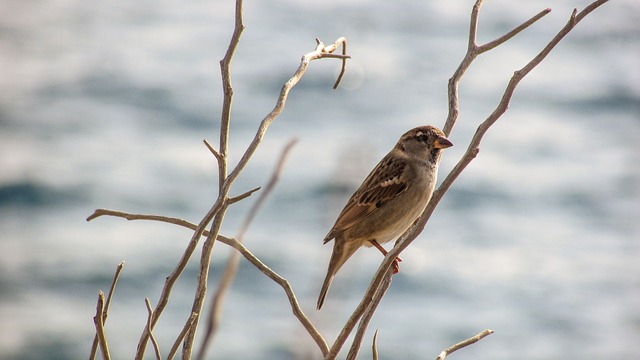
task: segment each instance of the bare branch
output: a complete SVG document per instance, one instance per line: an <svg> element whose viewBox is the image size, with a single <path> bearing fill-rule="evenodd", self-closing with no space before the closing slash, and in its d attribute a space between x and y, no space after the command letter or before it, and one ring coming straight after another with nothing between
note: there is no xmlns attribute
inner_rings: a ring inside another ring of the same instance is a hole
<svg viewBox="0 0 640 360"><path fill-rule="evenodd" d="M212 301L209 320L204 338L197 359L204 359L207 349L216 333L222 314L223 305L224 299L235 277L239 263L239 252L232 252L230 255L219 284ZM238 242L242 242L245 234L260 208L273 190L282 173L286 159L290 151L297 140L294 139L289 142L282 151L276 166L264 190L260 195L249 211L244 221L236 238Z"/></svg>
<svg viewBox="0 0 640 360"><path fill-rule="evenodd" d="M330 351L327 345L323 338L306 316L302 310L288 281L275 272L263 263L256 257L245 247L235 239L219 235L216 240L232 247L239 252L251 263L259 270L274 281L283 288L289 300L294 314L321 349L324 356ZM194 230L197 226L185 220L155 215L132 214L104 209L99 209L91 216L94 218L104 215L119 217L131 220L146 220L159 221L173 224ZM205 230L201 236L208 236L209 232ZM175 341L178 343L183 340L180 337ZM185 332L191 326L185 326ZM174 354L178 351L176 347ZM181 334L182 338L185 334Z"/></svg>
<svg viewBox="0 0 640 360"><path fill-rule="evenodd" d="M468 147L466 153L443 182L439 188L434 194L430 202L422 216L426 218L424 222L419 220L419 223L425 223L431 215L435 207L447 190L468 164L476 157L479 152L479 145L484 135L488 130L507 110L511 99L519 82L546 58L546 57L555 47L577 24L581 20L589 13L599 6L607 2L609 0L600 0L591 4L578 14L574 10L567 23L535 57L521 69L515 71L508 84L498 105L485 121L479 125L477 130Z"/></svg>
<svg viewBox="0 0 640 360"><path fill-rule="evenodd" d="M490 42L475 48L475 51L479 54L486 52L500 45L509 40L519 33L533 24L539 20L543 17L551 12L551 8L547 8L542 10L537 14L517 27L510 31L504 35Z"/></svg>
<svg viewBox="0 0 640 360"><path fill-rule="evenodd" d="M223 91L224 96L222 109L220 129L220 157L226 160L219 163L219 187L221 191L227 175L227 166L226 159L228 158L228 150L229 128L233 94L233 90L231 81L230 68L231 62L240 40L241 35L244 30L243 15L243 0L236 0L235 11L235 21L234 30L228 47L224 57L220 62L220 66Z"/></svg>
<svg viewBox="0 0 640 360"><path fill-rule="evenodd" d="M90 221L97 218L101 216L109 216L123 218L130 221L137 220L146 220L162 222L173 224L188 228L192 230L196 230L198 226L185 220L171 217L157 215L145 214L136 214L113 210L105 209L96 209L93 214L88 217L86 221ZM205 229L201 235L207 236L209 232Z"/></svg>
<svg viewBox="0 0 640 360"><path fill-rule="evenodd" d="M390 265L397 256L420 234L434 210L446 191L447 191L455 180L472 160L476 157L479 151L479 145L483 136L486 132L506 111L512 96L519 82L534 68L541 63L541 62L560 41L565 36L575 27L579 19L584 18L586 12L591 12L598 6L606 2L608 0L601 0L593 3L576 17L575 10L568 22L539 54L520 70L516 71L506 87L501 101L493 112L479 127L471 141L466 152L457 164L434 193L428 205L416 224L401 236L394 247L386 256L383 265ZM382 273L385 267L381 266L378 273ZM383 278L380 274L377 278Z"/></svg>
<svg viewBox="0 0 640 360"><path fill-rule="evenodd" d="M378 360L377 342L378 330L377 328L376 330L373 337L372 344L372 359L374 360Z"/></svg>
<svg viewBox="0 0 640 360"><path fill-rule="evenodd" d="M245 152L233 170L225 179L220 191L219 199L226 196L232 184L246 166L260 144L270 124L281 114L283 110L290 91L299 81L307 69L311 61L328 57L331 57L331 53L338 47L340 43L345 42L344 38L340 38L337 42L325 48L320 41L315 50L303 56L300 65L294 74L283 86L275 106L271 112L262 120L253 139L247 148ZM209 264L214 241L219 230L226 207L225 205L225 210L222 211L214 219L210 233L203 245L197 284L196 295L192 309L192 312L201 313L206 293L206 284L208 277ZM188 359L193 345L193 340L195 336L195 331L190 331L186 336L183 348L183 359ZM225 155L221 148L221 154Z"/></svg>
<svg viewBox="0 0 640 360"><path fill-rule="evenodd" d="M240 173L246 166L249 160L253 155L261 142L269 126L282 112L287 101L289 92L300 80L306 71L311 61L326 58L336 57L333 53L340 45L346 42L346 38L342 37L332 44L325 47L320 41L315 50L304 55L301 60L300 65L293 75L282 87L278 98L274 107L270 113L263 118L253 139L240 160L234 169L229 175L226 181L229 184L235 180Z"/></svg>
<svg viewBox="0 0 640 360"><path fill-rule="evenodd" d="M137 220L146 220L155 221L173 224L193 230L197 229L198 226L186 220L170 217L156 215L142 214L133 214L124 212L105 209L98 209L88 218L94 219L101 216L110 216L123 218L130 221ZM218 235L217 240L227 245L232 246L231 239L222 235ZM201 235L207 237L209 234L209 230L204 230Z"/></svg>
<svg viewBox="0 0 640 360"><path fill-rule="evenodd" d="M223 207L213 219L209 233L203 244L202 251L200 258L200 263L196 285L196 291L191 312L201 314L206 295L211 257L216 239L222 225L228 204L225 200ZM190 360L198 322L200 317L198 316L184 338L183 344L182 355L182 360ZM227 190L219 195L226 197ZM188 318L187 322L191 321Z"/></svg>
<svg viewBox="0 0 640 360"><path fill-rule="evenodd" d="M217 201L199 223L183 255L173 272L167 277L160 297L154 311L150 326L152 330L168 302L173 286L182 273L207 225L213 220L212 226L203 247L200 270L198 274L198 286L192 312L200 313L206 292L209 264L214 241L217 237L223 216L215 216L224 213L228 204L226 197L231 186L234 181L244 168L262 140L268 127L283 110L289 92L297 83L305 72L310 62L321 58L332 57L332 53L338 46L346 41L343 37L331 45L325 48L320 42L314 51L303 56L299 68L289 80L283 86L275 107L262 121L253 140L240 160L230 175L226 178L226 160L219 170L221 182L221 190ZM240 36L242 26L242 0L237 0L236 5L236 28L229 48L225 57L221 63L223 75L228 72L227 68ZM220 154L223 159L227 158L228 122L224 113L221 129L221 143ZM145 326L139 342L135 360L142 360L150 333ZM186 335L183 357L189 358L196 331L191 331ZM223 112L230 107L232 92L230 81L223 80L225 88L225 104ZM86 220L90 220L100 215L96 212ZM198 318L194 320L197 324ZM161 220L162 216L156 219Z"/></svg>
<svg viewBox="0 0 640 360"><path fill-rule="evenodd" d="M223 211L226 207L225 198L220 196L211 208L196 227L194 233L176 267L170 275L165 279L165 283L158 301L154 310L150 328L153 329L168 302L173 287L185 268L198 243L199 240L205 230L205 228L218 212ZM144 354L149 337L149 333L146 326L145 326L137 347L136 360L143 360Z"/></svg>
<svg viewBox="0 0 640 360"><path fill-rule="evenodd" d="M478 22L479 20L479 14L481 7L483 3L483 0L477 0L472 9L472 12L470 18L470 23L468 40L468 44L467 53L471 53L476 46Z"/></svg>
<svg viewBox="0 0 640 360"><path fill-rule="evenodd" d="M354 360L356 359L365 334L371 319L377 308L381 300L390 286L393 275L393 269L389 268L387 272L387 276L385 276L381 285L373 297L372 301L369 304L362 317L358 326L354 340L347 356L347 360Z"/></svg>
<svg viewBox="0 0 640 360"><path fill-rule="evenodd" d="M147 326L147 331L149 332L149 336L153 345L155 352L157 360L161 360L162 358L160 352L159 346L153 334L150 326L152 317L153 317L153 312L149 299L145 297L145 304L148 311Z"/></svg>
<svg viewBox="0 0 640 360"><path fill-rule="evenodd" d="M289 282L267 266L254 255L242 244L234 239L229 239L230 241L229 245L241 253L244 257L260 271L283 288L291 306L292 312L308 332L319 347L324 357L329 351L328 345L320 334L302 310L300 306Z"/></svg>
<svg viewBox="0 0 640 360"><path fill-rule="evenodd" d="M302 311L288 281L267 267L240 243L255 213L251 211L236 240L219 235L221 224L228 206L251 195L257 188L233 198L228 197L229 190L260 144L269 126L282 112L290 91L302 77L311 61L324 58L335 58L343 60L341 70L333 89L339 85L346 68L346 38L340 38L327 47L318 39L315 50L303 56L296 72L282 87L274 108L261 122L252 141L233 170L228 174L228 149L230 116L233 94L230 76L230 65L244 28L242 13L243 0L236 0L234 31L224 58L220 62L224 96L220 133L220 151L215 150L205 139L205 144L216 158L219 170L219 197L197 226L181 219L152 215L138 215L99 209L87 218L87 222L102 215L122 217L131 220L150 220L167 222L190 228L194 232L181 258L172 273L167 277L156 307L152 308L149 300L145 299L148 312L148 320L138 344L136 359L142 359L149 339L153 342L156 358L160 358L159 347L151 332L168 302L173 286L184 270L202 236L208 237L203 245L197 282L197 287L191 314L175 343L168 358L174 357L183 342L183 359L190 359L199 318L206 295L208 276L214 243L218 240L233 247L255 266L284 289L294 314L316 342L326 358L334 358L360 319L360 324L348 357L355 358L373 313L390 285L392 262L423 230L430 216L444 194L470 162L477 156L482 138L486 132L506 111L512 96L519 82L542 61L562 39L587 15L608 0L596 0L579 13L574 11L566 26L558 33L540 53L523 68L515 72L505 89L502 99L492 114L480 124L465 154L434 194L431 201L416 224L404 233L382 262L362 300L343 329L330 351L326 343ZM458 83L476 56L499 46L546 15L550 10L546 9L499 38L480 46L476 44L479 12L483 1L477 0L472 11L469 33L468 51L457 70L449 81L449 114L444 128L445 134L449 135L458 117ZM112 295L121 267L117 270L106 304L103 291L99 293L97 312L94 318L97 342L101 349L103 358L108 360L109 354L104 328ZM478 341L493 332L485 329L486 334L481 333L442 352L441 359L458 349ZM253 207L258 208L271 189L266 189ZM377 358L377 330L373 342L374 358ZM333 54L342 45L342 54ZM90 358L95 358L95 345ZM211 223L210 232L204 229Z"/></svg>
<svg viewBox="0 0 640 360"><path fill-rule="evenodd" d="M467 52L460 64L448 82L448 93L449 111L447 119L443 128L443 132L448 136L452 130L458 117L459 111L458 86L459 82L473 61L478 55L494 48L507 41L549 13L550 9L543 10L528 20L499 38L481 46L477 46L477 32L479 17L479 12L481 8L483 0L477 0L473 7L470 19L468 42Z"/></svg>
<svg viewBox="0 0 640 360"><path fill-rule="evenodd" d="M199 314L193 313L192 313L187 322L183 328L183 329L174 343L167 358L167 360L173 360L184 338L193 325L195 320L198 315Z"/></svg>
<svg viewBox="0 0 640 360"><path fill-rule="evenodd" d="M120 273L124 267L125 261L122 261L117 267L114 277L112 281L110 289L105 302L102 314L102 319L103 325L105 324L107 319L109 306L119 277ZM90 356L89 358L92 360L94 359L97 351L98 343L98 335L96 334L93 341Z"/></svg>
<svg viewBox="0 0 640 360"><path fill-rule="evenodd" d="M261 187L257 187L255 188L250 190L244 193L234 197L229 198L228 200L228 204L230 205L240 201L250 196L257 191L261 189Z"/></svg>
<svg viewBox="0 0 640 360"><path fill-rule="evenodd" d="M337 79L333 87L334 91L338 87L346 70L346 60L351 57L346 54L347 50L347 43L345 38L342 44L342 53L343 59L341 67L341 70Z"/></svg>
<svg viewBox="0 0 640 360"><path fill-rule="evenodd" d="M106 321L108 315L108 311L117 282L119 278L119 276L125 264L124 260L117 266L116 271L114 277L112 281L111 285L106 301L103 312L103 322L107 322Z"/></svg>
<svg viewBox="0 0 640 360"><path fill-rule="evenodd" d="M494 333L494 330L487 329L470 338L456 344L442 351L436 360L444 360L447 356L456 351L463 348L473 344L479 341L485 337L489 335Z"/></svg>
<svg viewBox="0 0 640 360"><path fill-rule="evenodd" d="M220 191L219 196L215 203L199 223L184 253L173 272L167 278L157 305L154 310L150 328L153 328L168 302L173 286L182 273L207 225L212 222L210 231L204 243L200 263L200 269L198 273L197 287L192 312L201 313L205 295L209 266L213 244L217 237L228 202L227 195L232 184L245 167L261 142L269 126L279 115L283 110L289 92L298 82L308 67L311 61L324 58L336 57L333 53L338 46L347 40L340 38L333 44L326 47L318 45L314 51L303 56L299 67L292 77L283 85L275 107L261 122L254 138L233 171L227 176L226 160L219 163L219 173ZM242 22L242 0L237 0L235 15L236 22L234 32L225 56L221 62L221 69L223 80L224 97L220 136L220 147L219 154L222 159L226 159L228 150L228 129L233 91L231 86L229 66L244 26ZM142 360L149 336L146 326L139 341L135 360ZM196 326L185 336L183 358L190 358ZM345 59L347 55L342 55L338 58ZM87 220L91 220L94 216L90 216Z"/></svg>
<svg viewBox="0 0 640 360"><path fill-rule="evenodd" d="M383 284L385 281L386 276L390 271L393 275L391 263L389 263L386 269L386 272L380 272L382 265L378 268L377 276L380 273L384 274L383 278L379 279L374 277L374 281L371 282L361 301L343 327L343 328L334 342L329 352L325 357L325 360L332 360L336 358L342 347L360 319L371 303L373 302L377 295L382 296L388 287L388 284L384 291L377 291L385 286ZM382 263L385 264L386 256Z"/></svg>
<svg viewBox="0 0 640 360"><path fill-rule="evenodd" d="M103 292L99 290L98 300L96 310L96 314L94 317L94 323L96 328L96 332L102 355L103 360L110 360L110 355L105 332L103 318L104 307L105 297Z"/></svg>
<svg viewBox="0 0 640 360"><path fill-rule="evenodd" d="M568 22L539 54L524 67L515 72L504 92L502 99L494 111L478 128L466 152L457 164L434 193L429 203L418 220L397 240L395 245L387 254L380 265L359 305L354 311L332 347L330 354L326 359L334 359L347 336L352 331L356 321L362 316L372 298L372 294L376 293L381 286L384 277L394 261L407 246L421 233L434 210L443 196L457 178L466 167L478 154L480 141L490 126L494 124L507 109L512 95L519 82L523 78L544 59L560 40L574 28L576 24L590 12L608 0L600 0L591 4L579 14L573 13ZM470 64L474 57L468 52L460 66L449 82L450 88L450 98L456 106L450 106L450 110L454 108L453 118L451 112L446 126L450 130L454 124L450 120L454 122L457 115L457 84L459 79ZM472 18L472 24L469 38L475 39L475 24L477 24L477 11L482 1L478 0L474 7L475 19Z"/></svg>

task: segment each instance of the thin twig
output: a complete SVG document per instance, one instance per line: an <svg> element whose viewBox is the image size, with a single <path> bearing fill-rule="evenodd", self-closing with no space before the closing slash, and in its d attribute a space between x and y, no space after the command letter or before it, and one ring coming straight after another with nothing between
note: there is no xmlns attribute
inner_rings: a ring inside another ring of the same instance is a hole
<svg viewBox="0 0 640 360"><path fill-rule="evenodd" d="M176 225L193 230L197 230L197 225L183 219L156 215L144 214L135 214L106 209L98 209L89 217L91 220L101 216L110 216L122 218L130 221L137 220L146 220L162 222ZM218 235L217 240L223 243L231 246L231 239L222 235ZM209 234L209 230L204 230L201 235L207 237Z"/></svg>
<svg viewBox="0 0 640 360"><path fill-rule="evenodd" d="M489 335L494 333L494 330L487 329L470 338L456 344L442 351L436 360L444 360L447 356L456 351L463 348L473 344L479 341L485 337Z"/></svg>
<svg viewBox="0 0 640 360"><path fill-rule="evenodd" d="M459 111L458 86L461 79L475 58L480 54L490 50L502 44L530 26L549 13L551 9L545 9L502 36L490 42L480 46L477 45L477 33L479 17L479 12L483 4L483 0L477 0L473 7L470 19L467 51L460 64L448 82L448 93L449 111L447 119L443 128L443 132L448 136L452 130L458 117Z"/></svg>
<svg viewBox="0 0 640 360"><path fill-rule="evenodd" d="M333 87L334 91L339 85L341 81L346 70L346 61L349 57L350 58L347 54L347 43L345 38L342 44L342 55L344 56L342 60L341 70L338 77L335 82Z"/></svg>
<svg viewBox="0 0 640 360"><path fill-rule="evenodd" d="M103 360L110 360L110 355L104 327L103 316L105 297L103 292L99 290L99 293L96 310L96 314L94 317L94 322L96 329L96 333L98 337L98 341L101 351Z"/></svg>
<svg viewBox="0 0 640 360"><path fill-rule="evenodd" d="M609 0L600 0L591 4L578 14L573 13L568 22L539 54L535 57L524 67L516 72L505 89L503 97L496 109L478 128L466 152L457 164L434 193L429 203L416 223L400 236L395 245L387 254L375 274L363 298L352 314L347 323L332 346L330 353L325 359L334 359L358 320L366 310L371 297L379 288L387 271L397 257L423 230L428 220L444 194L465 168L477 155L479 151L479 145L485 133L507 109L512 95L519 82L523 78L544 59L563 37L571 31L579 21L596 8ZM472 19L470 39L475 36L475 29L477 25L477 18L476 7L483 2L479 0L474 7L475 20ZM464 72L470 63L465 65L464 61L455 73ZM452 92L457 105L457 80L455 86L456 91ZM453 84L451 78L449 84ZM473 58L467 61L472 62ZM453 80L458 75L454 75Z"/></svg>
<svg viewBox="0 0 640 360"><path fill-rule="evenodd" d="M211 208L196 227L194 232L183 254L175 268L169 276L165 279L165 283L158 301L154 309L154 313L151 322L151 329L153 329L165 307L168 303L173 287L184 270L200 239L208 223L213 219L215 215L225 207L225 198L219 197ZM146 326L145 326L139 341L135 358L137 360L143 360L144 354L149 337L149 333Z"/></svg>
<svg viewBox="0 0 640 360"><path fill-rule="evenodd" d="M369 286L362 299L345 324L330 349L329 353L325 355L325 360L332 360L336 358L342 347L360 319L373 301L377 290L378 289L383 287L384 277L379 280L375 276L373 280L378 280L377 282L372 281ZM391 262L389 262L386 268L386 272L381 272L381 273L386 275L392 268ZM382 268L382 266L386 263L384 261L378 269L379 273ZM378 271L375 275L379 275Z"/></svg>
<svg viewBox="0 0 640 360"><path fill-rule="evenodd" d="M230 183L234 181L240 173L246 166L249 160L253 155L260 144L268 128L271 124L283 111L290 91L300 80L306 71L311 61L326 58L336 57L331 53L347 40L342 36L332 44L325 47L318 45L315 50L304 55L301 60L300 64L298 68L289 80L284 83L281 89L275 105L271 112L264 117L260 124L252 141L249 145L242 157L234 169L227 178L226 183Z"/></svg>
<svg viewBox="0 0 640 360"><path fill-rule="evenodd" d="M173 360L183 340L187 333L191 328L198 314L194 313L192 313L187 322L183 328L183 329L174 343L167 358L167 360Z"/></svg>
<svg viewBox="0 0 640 360"><path fill-rule="evenodd" d="M150 326L151 320L153 316L153 312L149 299L145 297L145 304L148 311L147 325L147 329L149 333L149 336L153 345L155 351L156 357L157 360L161 360L162 358L160 352L159 346L153 334Z"/></svg>
<svg viewBox="0 0 640 360"><path fill-rule="evenodd" d="M323 338L306 316L302 310L288 281L267 266L263 263L245 247L235 239L219 235L216 240L232 247L239 252L260 271L273 280L282 287L290 302L294 314L321 349L324 356L329 352L328 346ZM123 218L130 220L148 220L168 223L194 230L198 227L194 224L182 219L154 215L136 214L130 214L118 211L103 209L97 209L91 217L94 218L101 216L111 216ZM205 230L201 236L208 236L209 232ZM185 332L191 326L185 326ZM175 341L179 344L181 338ZM181 334L183 338L185 334Z"/></svg>
<svg viewBox="0 0 640 360"><path fill-rule="evenodd" d="M483 45L477 46L474 50L479 54L489 51L502 44L509 40L539 20L543 17L551 12L551 8L547 8L542 10L531 18L502 36Z"/></svg>
<svg viewBox="0 0 640 360"><path fill-rule="evenodd" d="M302 57L300 65L293 75L282 87L274 108L261 122L253 139L235 167L225 179L220 191L219 197L226 197L231 186L235 180L244 169L262 141L268 128L275 119L281 114L283 110L290 91L299 81L307 69L311 61L329 57L345 39L340 37L334 44L325 47L320 44L317 45L315 50L306 54ZM201 313L206 294L206 285L208 277L210 263L211 253L213 249L213 244L222 221L226 208L216 215L213 221L209 236L204 242L203 247L198 275L196 294L192 308L192 312ZM185 360L190 358L196 331L190 331L185 338L182 355ZM221 146L221 154L226 157L222 150Z"/></svg>
<svg viewBox="0 0 640 360"><path fill-rule="evenodd" d="M130 221L135 220L150 220L170 223L183 226L180 222L184 222L188 223L186 220L156 215L140 214L133 214L120 211L105 209L97 209L88 217L87 217L86 221L91 221L101 216L110 216L123 218ZM194 230L198 227L195 225L190 223L192 226L184 226Z"/></svg>
<svg viewBox="0 0 640 360"><path fill-rule="evenodd" d="M242 194L232 197L228 199L228 204L230 205L245 199L261 189L261 187L256 187Z"/></svg>
<svg viewBox="0 0 640 360"><path fill-rule="evenodd" d="M124 267L125 261L122 261L117 267L114 277L112 281L110 289L105 302L102 314L103 327L106 323L107 317L110 304L120 273ZM93 341L90 356L90 360L94 360L96 355L98 344L98 335L96 334Z"/></svg>
<svg viewBox="0 0 640 360"><path fill-rule="evenodd" d="M220 62L220 67L223 92L223 100L220 127L220 144L219 151L220 157L225 160L219 162L219 187L221 194L227 173L227 166L229 134L229 130L231 111L233 96L233 89L231 81L230 66L234 55L245 27L243 21L243 0L236 0L235 7L234 22L234 30L224 57Z"/></svg>
<svg viewBox="0 0 640 360"><path fill-rule="evenodd" d="M323 55L322 58L331 58L345 60L352 58L348 55L329 53L327 53Z"/></svg>
<svg viewBox="0 0 640 360"><path fill-rule="evenodd" d="M197 359L202 360L205 356L208 348L213 338L217 331L222 314L224 300L233 281L237 272L240 252L232 252L229 257L219 284L214 294L211 304L209 319L201 347ZM286 159L290 151L297 140L293 139L284 148L265 188L249 211L244 221L236 238L239 243L243 242L244 235L266 199L273 190L282 173Z"/></svg>
<svg viewBox="0 0 640 360"><path fill-rule="evenodd" d="M192 307L191 312L201 314L207 290L208 280L211 258L216 239L222 225L223 221L228 205L229 204L225 201L223 206L219 213L213 219L209 233L203 244L196 284L196 291ZM182 355L182 360L190 360L191 356L198 323L200 317L198 315L183 340ZM228 188L221 196L227 197ZM190 322L189 318L186 322Z"/></svg>
<svg viewBox="0 0 640 360"><path fill-rule="evenodd" d="M206 285L213 243L217 237L227 205L227 195L232 184L246 166L261 142L269 126L279 115L283 110L289 92L298 82L311 61L324 58L335 57L333 53L338 46L344 42L344 38L340 38L333 44L316 50L303 56L299 68L289 80L283 85L275 107L261 122L254 138L233 171L227 177L226 160L219 163L219 177L220 189L219 196L215 203L199 223L183 255L175 269L167 278L160 297L154 311L154 315L151 321L152 330L168 302L169 297L175 283L184 270L207 224L212 223L211 229L204 243L198 275L196 294L191 311L200 314L206 293ZM230 111L233 92L231 85L229 66L244 27L242 20L242 0L236 0L235 18L236 22L233 35L225 56L220 64L223 79L224 99L220 135L221 146L219 152L221 158L226 159L228 147L228 129L230 118ZM143 358L149 336L146 326L141 336L135 359L139 360ZM184 341L183 359L190 358L195 331L189 331ZM196 325L191 329L196 329L198 318L195 319ZM346 56L338 56L342 59Z"/></svg>
<svg viewBox="0 0 640 360"><path fill-rule="evenodd" d="M242 244L234 239L229 239L229 245L239 252L253 265L264 274L283 288L291 306L291 310L316 343L325 357L329 350L327 343L302 310L300 306L289 282L266 265L254 255Z"/></svg>
<svg viewBox="0 0 640 360"><path fill-rule="evenodd" d="M103 322L106 323L106 319L107 319L109 307L114 293L115 287L119 278L119 276L125 264L125 262L123 259L118 265L113 279L111 285L109 292L107 296L103 312Z"/></svg>
<svg viewBox="0 0 640 360"><path fill-rule="evenodd" d="M379 330L377 328L376 330L373 337L372 344L372 359L374 360L378 360L377 340L377 338Z"/></svg>
<svg viewBox="0 0 640 360"><path fill-rule="evenodd" d="M204 243L200 263L200 269L198 274L196 294L191 312L200 314L206 293L206 284L208 279L209 265L214 242L217 237L228 204L226 200L232 181L227 181L227 166L229 134L229 130L233 93L230 71L231 62L244 29L243 16L243 0L236 0L234 17L235 23L233 32L226 52L220 64L223 92L223 103L221 115L219 139L220 143L218 160L219 194L218 200L221 204L221 211L216 214L212 224L210 233ZM184 337L183 359L190 359L198 318L197 316L193 325ZM191 321L190 317L187 322Z"/></svg>
<svg viewBox="0 0 640 360"><path fill-rule="evenodd" d="M476 157L479 151L479 145L485 133L506 111L512 96L519 82L544 59L559 42L565 36L574 28L578 21L595 9L609 0L601 0L593 3L583 10L580 14L576 15L575 9L567 23L548 44L545 48L526 65L522 69L515 71L513 76L506 87L501 100L497 107L487 119L479 125L478 129L471 141L466 152L454 168L444 180L436 192L435 191L428 205L416 224L401 236L392 250L387 255L383 263L387 263L391 264L396 257L418 236L423 229L438 203L446 192L468 164Z"/></svg>

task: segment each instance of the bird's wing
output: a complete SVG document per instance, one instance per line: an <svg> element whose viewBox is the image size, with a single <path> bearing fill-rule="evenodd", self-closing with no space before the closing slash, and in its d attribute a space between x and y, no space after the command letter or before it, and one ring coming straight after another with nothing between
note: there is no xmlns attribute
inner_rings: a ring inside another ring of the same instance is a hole
<svg viewBox="0 0 640 360"><path fill-rule="evenodd" d="M338 236L358 222L362 219L372 214L390 200L398 196L408 188L407 178L408 164L402 159L387 155L374 169L364 181L360 187L349 200L337 219L336 223L324 239L325 243Z"/></svg>

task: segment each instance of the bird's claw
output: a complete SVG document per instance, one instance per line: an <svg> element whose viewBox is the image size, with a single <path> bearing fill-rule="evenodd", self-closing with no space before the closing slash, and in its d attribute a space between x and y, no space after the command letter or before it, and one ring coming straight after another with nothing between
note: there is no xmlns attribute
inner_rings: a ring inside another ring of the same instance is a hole
<svg viewBox="0 0 640 360"><path fill-rule="evenodd" d="M398 273L399 271L399 262L403 261L402 260L400 257L396 257L393 262L392 264L393 268L393 273L394 275Z"/></svg>

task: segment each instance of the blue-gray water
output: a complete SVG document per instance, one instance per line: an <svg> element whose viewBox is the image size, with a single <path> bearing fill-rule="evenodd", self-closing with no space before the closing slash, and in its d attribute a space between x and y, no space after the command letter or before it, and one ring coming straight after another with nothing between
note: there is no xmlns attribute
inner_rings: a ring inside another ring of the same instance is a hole
<svg viewBox="0 0 640 360"><path fill-rule="evenodd" d="M0 4L0 359L86 359L94 333L92 320L99 289L107 291L117 263L126 259L106 327L113 358L131 358L146 318L144 296L156 303L166 276L172 271L191 233L165 224L103 218L87 223L84 219L97 207L199 220L216 197L216 164L200 140L217 142L221 95L218 62L224 54L232 29L233 1L6 1ZM488 327L496 333L453 356L460 359L640 359L640 99L640 5L634 0L613 0L591 14L521 83L505 116L487 133L479 155L446 195L423 234L405 251L401 268L371 324L361 358L370 358L371 333L378 328L380 359L434 359L441 350ZM321 241L351 191L405 130L421 124L443 125L446 114L446 83L464 54L471 1L279 1L245 2L245 31L232 66L235 93L230 156L236 162L259 122L271 109L281 85L294 71L302 54L314 49L316 36L327 43L346 35L352 59L341 89L330 90L340 64L333 59L314 63L290 97L283 115L273 124L253 160L231 191L236 194L265 183L282 147L292 136L299 139L276 190L246 236L247 247L291 283L303 307L330 342L360 298L381 258L375 250L361 250L339 274L321 313L313 308L331 249ZM544 8L552 6L552 13L502 47L478 58L461 84L461 114L441 167L441 179L459 159L478 123L493 110L512 71L526 64L566 21L573 7L583 8L588 1L500 1L487 1L481 13L479 42L490 41ZM283 290L244 261L227 301L222 327L210 356L219 359L275 359L320 358L313 342L291 314ZM189 314L198 257L196 252L155 332L165 355ZM252 198L230 209L223 234L235 235ZM213 287L229 250L217 244L211 274Z"/></svg>

